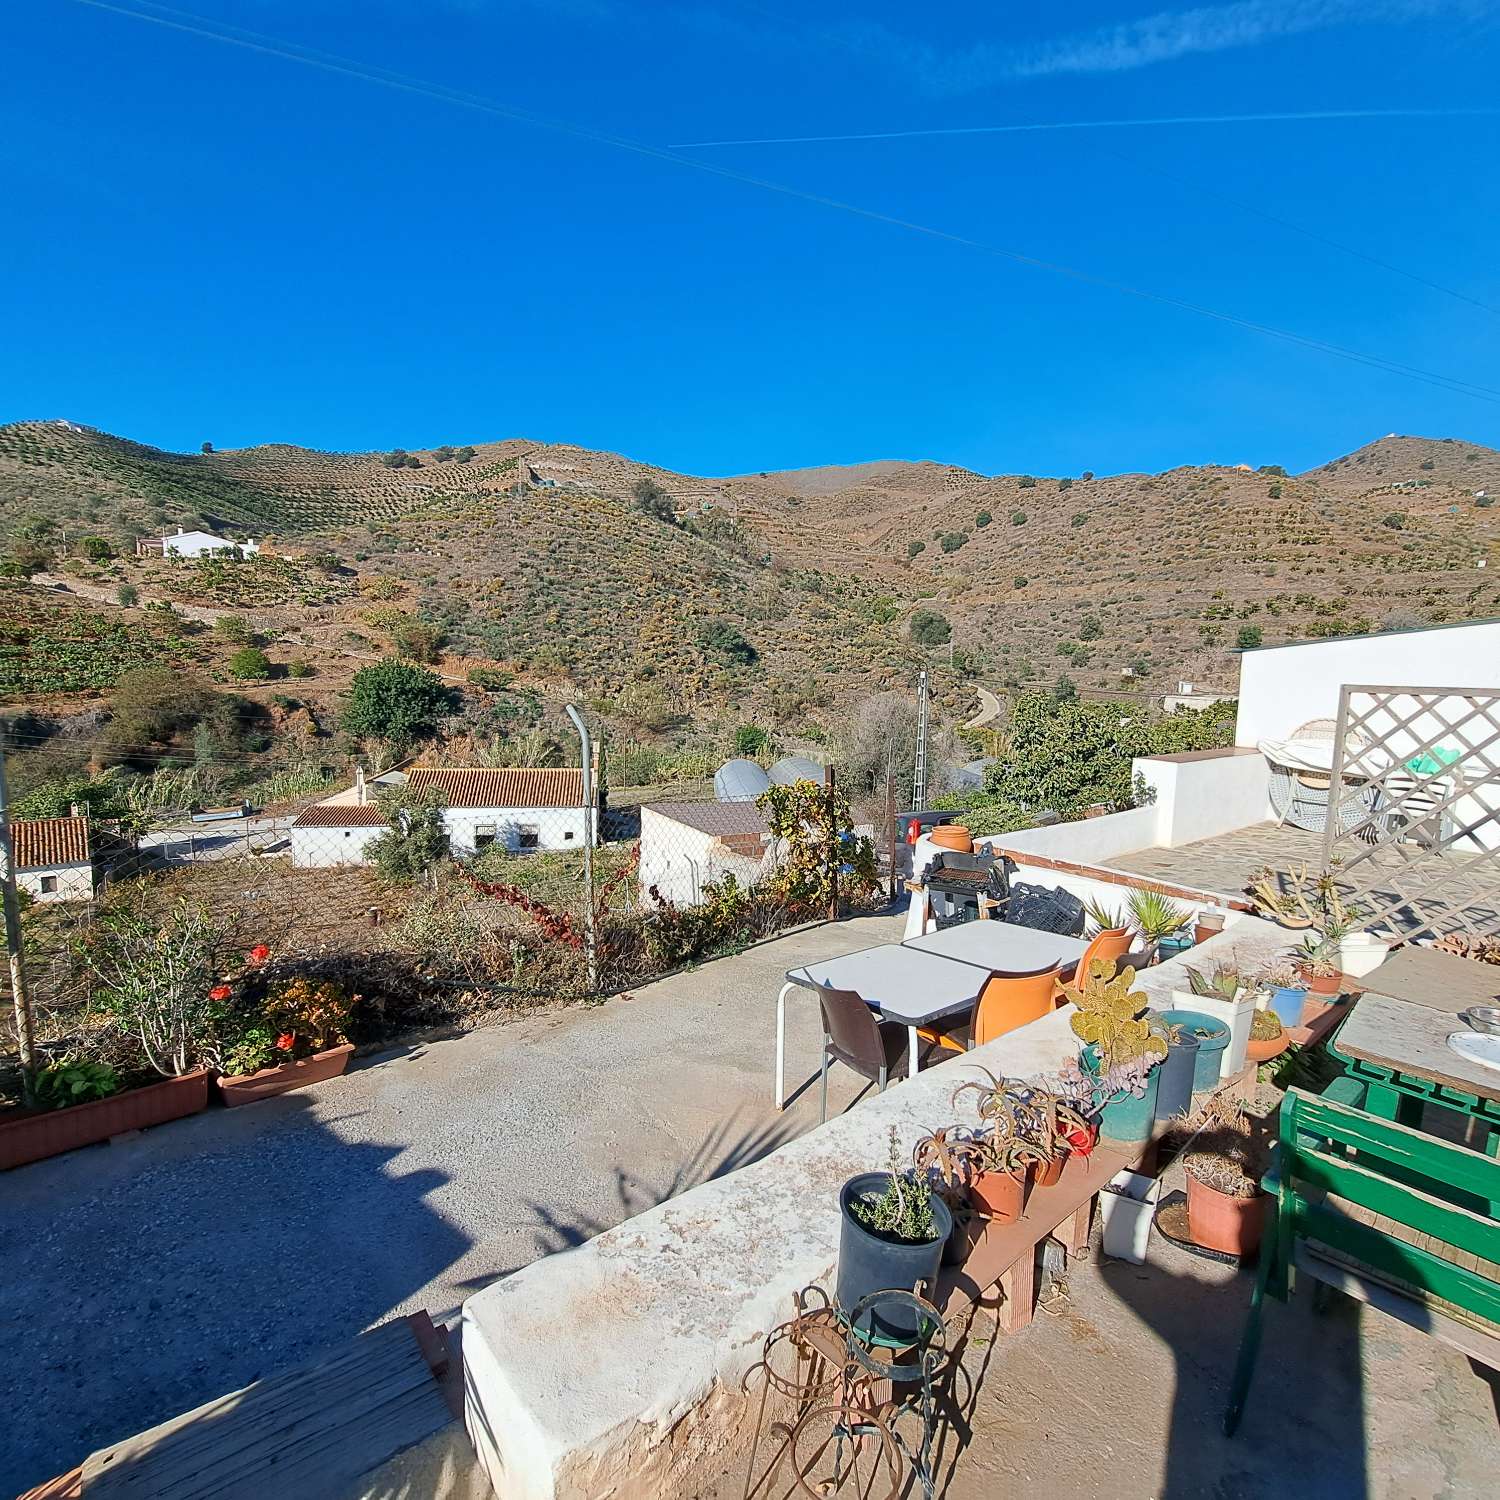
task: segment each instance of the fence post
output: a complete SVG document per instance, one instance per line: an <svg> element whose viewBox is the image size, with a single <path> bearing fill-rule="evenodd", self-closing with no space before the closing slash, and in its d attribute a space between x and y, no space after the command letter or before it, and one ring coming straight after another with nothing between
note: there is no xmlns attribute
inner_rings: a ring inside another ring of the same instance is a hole
<svg viewBox="0 0 1500 1500"><path fill-rule="evenodd" d="M589 992L596 995L599 988L597 949L597 918L593 873L593 846L597 811L593 806L592 749L589 733L581 716L573 705L568 704L565 711L579 734L581 750L581 799L584 822L583 841L583 869L585 912L585 941Z"/></svg>
<svg viewBox="0 0 1500 1500"><path fill-rule="evenodd" d="M4 863L2 899L5 933L18 1053L21 1066L23 1103L32 1104L35 1067L34 1024L31 1002L26 980L15 874L16 865L5 771L4 746L0 739L0 856Z"/></svg>
<svg viewBox="0 0 1500 1500"><path fill-rule="evenodd" d="M826 807L825 812L828 826L829 890L829 921L837 921L839 914L839 893L838 878L841 860L836 813L836 772L831 764L825 770Z"/></svg>
<svg viewBox="0 0 1500 1500"><path fill-rule="evenodd" d="M897 844L895 790L893 766L888 756L886 775L884 814L886 822L888 863L888 901L895 902L897 895L897 879L896 856Z"/></svg>

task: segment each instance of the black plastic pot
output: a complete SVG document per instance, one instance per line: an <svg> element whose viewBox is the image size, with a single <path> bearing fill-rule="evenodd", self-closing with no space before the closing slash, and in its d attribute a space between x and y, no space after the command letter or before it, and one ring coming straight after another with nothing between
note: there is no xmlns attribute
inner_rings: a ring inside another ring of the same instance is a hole
<svg viewBox="0 0 1500 1500"><path fill-rule="evenodd" d="M868 1231L854 1219L850 1205L855 1199L882 1194L890 1180L889 1172L871 1172L857 1175L846 1182L840 1191L841 1233L835 1299L839 1309L847 1315L869 1294L890 1290L909 1292L920 1282L920 1294L930 1301L934 1300L940 1264L953 1224L951 1211L936 1195L931 1201L937 1236L929 1242L914 1244L893 1241ZM918 1310L909 1304L890 1303L865 1311L855 1331L868 1341L902 1348L916 1342L919 1336Z"/></svg>
<svg viewBox="0 0 1500 1500"><path fill-rule="evenodd" d="M1195 1036L1184 1033L1180 1040L1168 1042L1168 1055L1161 1064L1156 1107L1156 1120L1161 1121L1188 1114L1191 1110L1196 1059L1200 1044Z"/></svg>

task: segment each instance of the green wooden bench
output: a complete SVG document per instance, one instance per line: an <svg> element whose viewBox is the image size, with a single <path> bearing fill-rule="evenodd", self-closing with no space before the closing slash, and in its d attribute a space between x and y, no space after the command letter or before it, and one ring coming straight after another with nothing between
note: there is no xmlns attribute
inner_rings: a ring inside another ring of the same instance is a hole
<svg viewBox="0 0 1500 1500"><path fill-rule="evenodd" d="M1262 1184L1274 1198L1274 1221L1267 1230L1224 1421L1225 1433L1232 1435L1240 1421L1259 1349L1265 1296L1286 1300L1299 1275L1354 1297L1440 1339L1490 1368L1500 1370L1500 1224L1484 1207L1500 1200L1500 1160L1365 1112L1348 1088L1320 1098L1293 1088L1282 1102L1275 1165Z"/></svg>

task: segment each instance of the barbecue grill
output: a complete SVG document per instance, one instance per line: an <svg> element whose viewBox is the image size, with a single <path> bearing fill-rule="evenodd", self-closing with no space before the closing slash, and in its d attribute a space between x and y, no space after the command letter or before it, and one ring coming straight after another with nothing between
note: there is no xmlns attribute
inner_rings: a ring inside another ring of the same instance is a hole
<svg viewBox="0 0 1500 1500"><path fill-rule="evenodd" d="M987 900L1005 904L1009 894L1009 882L1004 861L989 853L963 853L958 851L938 849L923 878L935 927L940 930L978 919L981 914L981 900Z"/></svg>

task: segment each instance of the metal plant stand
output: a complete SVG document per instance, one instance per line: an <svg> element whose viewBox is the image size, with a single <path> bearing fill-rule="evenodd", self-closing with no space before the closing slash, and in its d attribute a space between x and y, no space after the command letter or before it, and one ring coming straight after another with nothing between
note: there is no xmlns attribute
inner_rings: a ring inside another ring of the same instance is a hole
<svg viewBox="0 0 1500 1500"><path fill-rule="evenodd" d="M758 1382L760 1398L743 1499L796 1493L817 1499L842 1494L862 1500L898 1500L914 1473L927 1500L935 1494L932 1459L940 1395L953 1362L946 1328L935 1306L911 1292L876 1292L845 1315L817 1285L796 1294L796 1315L767 1335L761 1359L746 1373L743 1389L750 1395ZM868 1340L855 1331L871 1311L898 1305L917 1311L921 1335L918 1343L896 1349ZM787 1418L766 1419L773 1395L790 1408ZM763 1437L777 1445L763 1469L758 1469ZM778 1474L789 1460L790 1474L782 1489L773 1489ZM903 1429L920 1431L914 1443Z"/></svg>

